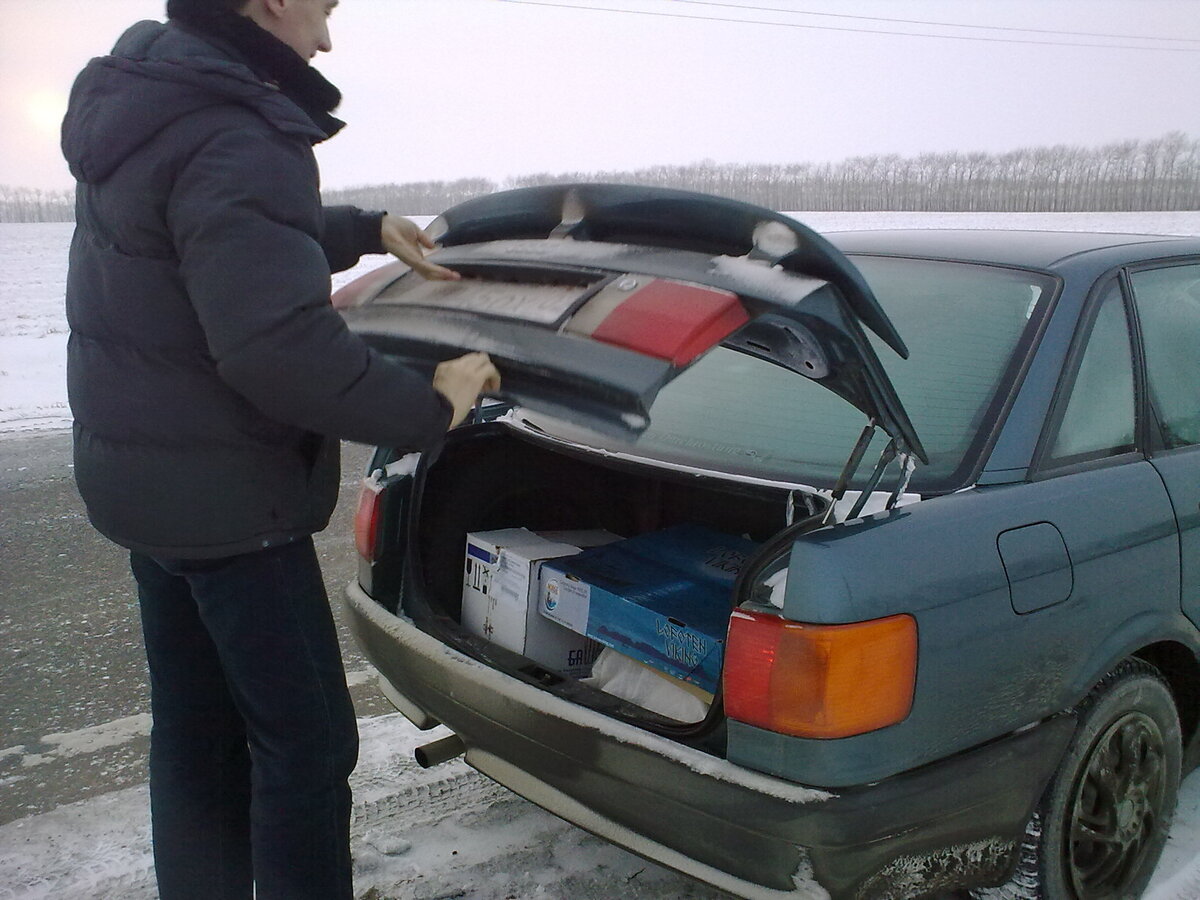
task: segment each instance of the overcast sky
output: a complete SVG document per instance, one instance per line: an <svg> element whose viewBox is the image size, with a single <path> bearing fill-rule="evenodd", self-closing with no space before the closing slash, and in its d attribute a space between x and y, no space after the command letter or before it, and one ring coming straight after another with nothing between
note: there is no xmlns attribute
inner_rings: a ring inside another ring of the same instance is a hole
<svg viewBox="0 0 1200 900"><path fill-rule="evenodd" d="M342 0L331 21L334 49L315 63L343 92L344 132L318 149L325 187L466 177L622 169L710 160L721 162L835 161L853 155L961 150L1001 151L1023 146L1066 143L1089 146L1117 140L1155 137L1176 129L1200 138L1200 0L725 0ZM165 0L0 0L0 184L62 189L72 185L58 151L58 127L72 79L88 58L105 53L125 26L140 18L162 18Z"/></svg>

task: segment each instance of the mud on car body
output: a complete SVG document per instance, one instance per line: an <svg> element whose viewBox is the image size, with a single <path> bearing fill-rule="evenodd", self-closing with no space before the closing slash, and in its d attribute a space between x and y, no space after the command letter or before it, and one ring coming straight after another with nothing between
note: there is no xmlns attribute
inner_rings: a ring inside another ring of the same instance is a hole
<svg viewBox="0 0 1200 900"><path fill-rule="evenodd" d="M426 284L397 264L369 274L334 297L352 328L388 354L424 369L467 349L490 352L504 376L503 395L423 457L377 448L356 521L361 571L346 593L357 635L394 703L420 727L447 724L470 765L553 812L624 847L742 897L904 898L1002 885L1003 896L1081 900L1139 895L1150 877L1169 827L1181 774L1196 766L1200 679L1200 378L1192 361L1200 332L1200 240L1137 236L1011 232L867 232L822 236L775 212L699 194L621 186L566 185L501 193L453 207L430 226L439 263L462 272L462 282ZM551 579L590 598L582 616L568 618L544 589ZM689 648L718 654L715 677L677 648L690 627ZM521 556L513 539L578 546ZM534 632L576 647L569 660L543 648ZM720 627L691 628L716 608ZM722 559L722 573L698 572L708 558ZM515 643L498 635L523 616ZM678 588L683 606L655 606Z"/></svg>

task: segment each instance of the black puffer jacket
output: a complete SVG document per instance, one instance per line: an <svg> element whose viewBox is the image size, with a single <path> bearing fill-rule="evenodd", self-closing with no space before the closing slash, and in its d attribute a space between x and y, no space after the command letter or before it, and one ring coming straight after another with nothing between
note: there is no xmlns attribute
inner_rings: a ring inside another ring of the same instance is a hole
<svg viewBox="0 0 1200 900"><path fill-rule="evenodd" d="M63 129L63 151L78 182L77 217L67 285L69 398L75 421L75 476L94 526L117 543L152 555L185 558L229 556L309 535L325 527L337 497L339 438L417 449L437 441L449 422L450 406L424 379L374 352L348 330L329 302L330 272L352 266L362 252L379 251L379 217L350 207L322 209L312 145L328 135L283 92L256 75L247 59L221 40L190 33L173 23L139 22L123 36L110 56L92 60L77 80Z"/></svg>

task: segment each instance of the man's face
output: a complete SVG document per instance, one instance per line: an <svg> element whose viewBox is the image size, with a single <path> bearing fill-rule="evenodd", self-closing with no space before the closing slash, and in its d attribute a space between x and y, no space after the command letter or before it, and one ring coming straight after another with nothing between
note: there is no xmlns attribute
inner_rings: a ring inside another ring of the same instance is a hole
<svg viewBox="0 0 1200 900"><path fill-rule="evenodd" d="M270 18L269 23L260 23L305 59L310 61L319 52L329 52L332 48L328 24L329 17L339 0L274 0L276 14Z"/></svg>

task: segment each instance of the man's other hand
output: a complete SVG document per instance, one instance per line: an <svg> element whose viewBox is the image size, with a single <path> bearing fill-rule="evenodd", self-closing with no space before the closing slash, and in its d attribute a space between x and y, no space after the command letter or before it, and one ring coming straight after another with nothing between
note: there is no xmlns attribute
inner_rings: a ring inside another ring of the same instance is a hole
<svg viewBox="0 0 1200 900"><path fill-rule="evenodd" d="M425 260L425 250L434 248L435 244L416 224L407 218L386 214L381 221L381 239L385 250L407 264L416 272L428 280L458 280L462 277L456 272Z"/></svg>
<svg viewBox="0 0 1200 900"><path fill-rule="evenodd" d="M438 364L433 379L433 387L444 395L453 407L453 414L450 427L455 427L464 420L481 394L499 391L501 382L500 375L486 353L474 352Z"/></svg>

